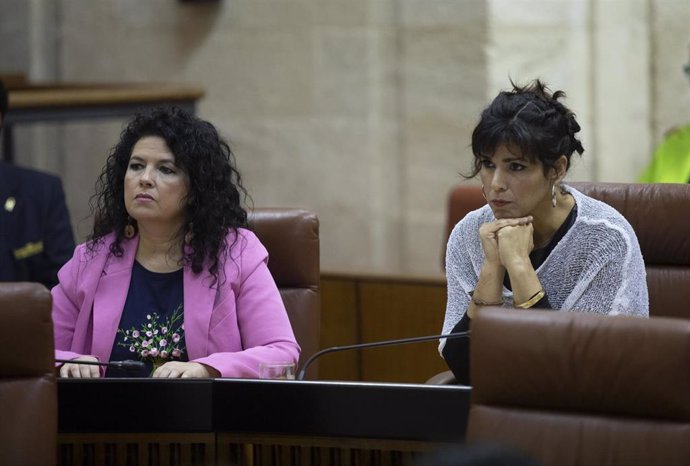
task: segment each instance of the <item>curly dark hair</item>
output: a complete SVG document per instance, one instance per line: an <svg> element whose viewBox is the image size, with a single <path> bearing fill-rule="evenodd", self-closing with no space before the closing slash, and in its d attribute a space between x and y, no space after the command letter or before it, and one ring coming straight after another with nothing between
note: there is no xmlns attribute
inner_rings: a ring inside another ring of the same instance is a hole
<svg viewBox="0 0 690 466"><path fill-rule="evenodd" d="M94 216L94 228L88 239L91 252L110 233L115 233L115 240L110 247L110 252L117 257L123 256L122 244L125 226L132 222L125 208L124 197L124 179L134 145L145 136L157 136L163 138L175 157L175 164L189 175L189 190L186 200L186 224L178 234L182 238L191 224L193 235L188 250L183 247L183 260L197 275L206 266L216 282L219 278L219 261L237 240L236 234L232 244L228 245L226 239L228 233L242 227L247 227L247 213L242 205L248 197L230 147L220 136L213 125L176 107L160 107L147 112L136 115L122 132L118 143L112 148L96 184L96 192L91 199L91 209Z"/></svg>
<svg viewBox="0 0 690 466"><path fill-rule="evenodd" d="M566 95L560 90L552 93L544 83L537 79L522 87L518 86L511 80L513 90L500 92L482 113L480 120L472 133L472 149L475 157L472 174L467 177L472 178L480 172L482 159L493 155L500 145L509 145L518 148L523 155L533 161L537 160L542 163L545 175L561 156L565 155L568 161L566 171L570 166L570 160L573 152L583 153L584 149L581 143L574 135L581 130L573 112L558 100Z"/></svg>

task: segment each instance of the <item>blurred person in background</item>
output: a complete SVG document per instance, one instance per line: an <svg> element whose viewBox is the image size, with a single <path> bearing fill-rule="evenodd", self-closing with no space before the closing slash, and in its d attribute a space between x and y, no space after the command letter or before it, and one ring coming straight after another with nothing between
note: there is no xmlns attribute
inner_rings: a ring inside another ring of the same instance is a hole
<svg viewBox="0 0 690 466"><path fill-rule="evenodd" d="M640 178L640 182L647 183L690 183L690 124L675 127L666 132L663 140L657 147L653 155L652 161ZM684 74L690 82L690 45L688 62L683 67Z"/></svg>
<svg viewBox="0 0 690 466"><path fill-rule="evenodd" d="M75 243L62 184L58 177L37 171L24 168L0 161L0 281L18 281L39 282L50 288L57 284L57 272L72 255ZM8 93L0 80L0 131L8 110Z"/></svg>

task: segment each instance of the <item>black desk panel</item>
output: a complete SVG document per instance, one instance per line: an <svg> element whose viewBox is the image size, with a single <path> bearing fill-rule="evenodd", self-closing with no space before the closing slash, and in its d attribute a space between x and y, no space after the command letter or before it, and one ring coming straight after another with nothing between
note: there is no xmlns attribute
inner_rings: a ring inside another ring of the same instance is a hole
<svg viewBox="0 0 690 466"><path fill-rule="evenodd" d="M218 379L214 383L214 427L217 431L303 434L320 436L456 442L464 439L470 392L467 387L399 384L299 381L293 382L261 380Z"/></svg>
<svg viewBox="0 0 690 466"><path fill-rule="evenodd" d="M431 441L436 442L458 442L464 438L469 402L470 391L467 387L423 385L306 381L286 381L239 379L162 380L156 379L108 379L78 380L58 380L59 428L60 433L153 432L231 432Z"/></svg>
<svg viewBox="0 0 690 466"><path fill-rule="evenodd" d="M133 432L213 432L213 413L212 398L213 381L209 379L180 379L176 380L154 379L58 379L58 432L64 433Z"/></svg>

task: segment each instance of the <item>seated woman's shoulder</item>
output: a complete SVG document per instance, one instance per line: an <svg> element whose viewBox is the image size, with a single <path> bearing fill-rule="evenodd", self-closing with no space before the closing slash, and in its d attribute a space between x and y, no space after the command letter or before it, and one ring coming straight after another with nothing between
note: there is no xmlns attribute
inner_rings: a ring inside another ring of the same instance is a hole
<svg viewBox="0 0 690 466"><path fill-rule="evenodd" d="M232 255L235 259L241 256L254 255L263 256L267 254L266 248L254 232L245 228L237 228L237 229L229 231L226 237L228 248L232 251Z"/></svg>
<svg viewBox="0 0 690 466"><path fill-rule="evenodd" d="M226 238L229 244L237 242L241 242L245 246L249 245L260 244L260 241L256 234L251 230L246 228L238 228L229 230Z"/></svg>
<svg viewBox="0 0 690 466"><path fill-rule="evenodd" d="M100 238L93 240L88 240L78 245L75 250L75 255L82 257L91 256L107 252L109 252L111 246L115 241L116 237L115 233L111 233Z"/></svg>
<svg viewBox="0 0 690 466"><path fill-rule="evenodd" d="M628 221L620 212L610 205L600 200L593 198L581 193L580 192L577 200L578 204L578 216L583 219L588 220L607 220L617 224L629 225Z"/></svg>
<svg viewBox="0 0 690 466"><path fill-rule="evenodd" d="M575 228L578 234L582 239L586 238L591 247L609 247L614 246L626 250L633 244L637 243L636 233L626 218L613 207L601 201L591 198L586 198L583 202L585 205L577 207L580 209L579 215L580 219Z"/></svg>

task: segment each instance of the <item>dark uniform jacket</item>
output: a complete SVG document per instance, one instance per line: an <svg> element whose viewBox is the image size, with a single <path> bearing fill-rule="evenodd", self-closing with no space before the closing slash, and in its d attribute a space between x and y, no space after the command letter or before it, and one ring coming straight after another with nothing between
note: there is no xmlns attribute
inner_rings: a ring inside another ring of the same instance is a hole
<svg viewBox="0 0 690 466"><path fill-rule="evenodd" d="M55 176L0 162L0 281L27 281L40 282L50 288L57 283L57 272L64 263L71 258L75 245L64 193L60 179Z"/></svg>

